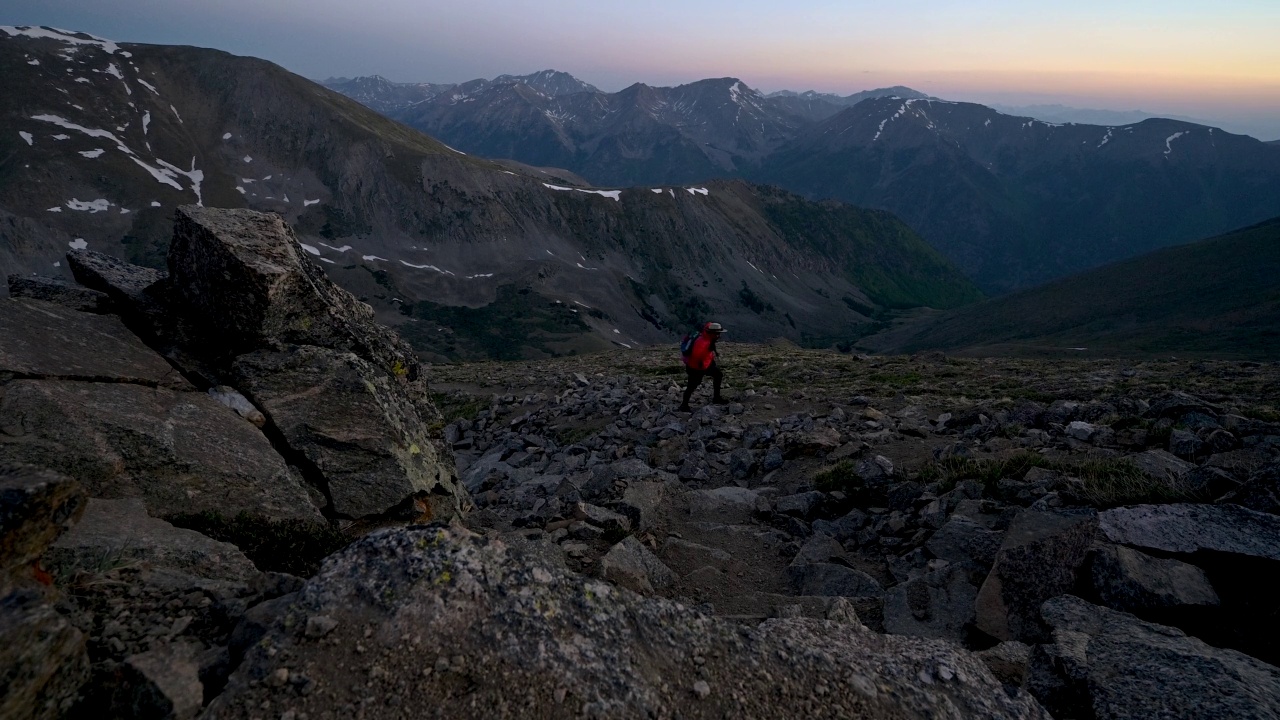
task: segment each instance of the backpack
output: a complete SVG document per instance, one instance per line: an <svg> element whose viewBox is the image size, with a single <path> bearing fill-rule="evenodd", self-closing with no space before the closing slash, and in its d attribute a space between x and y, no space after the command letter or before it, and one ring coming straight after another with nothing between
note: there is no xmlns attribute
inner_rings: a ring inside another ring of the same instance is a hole
<svg viewBox="0 0 1280 720"><path fill-rule="evenodd" d="M701 330L696 330L684 336L680 344L680 349L682 357L689 357L691 354L694 346L701 334Z"/></svg>

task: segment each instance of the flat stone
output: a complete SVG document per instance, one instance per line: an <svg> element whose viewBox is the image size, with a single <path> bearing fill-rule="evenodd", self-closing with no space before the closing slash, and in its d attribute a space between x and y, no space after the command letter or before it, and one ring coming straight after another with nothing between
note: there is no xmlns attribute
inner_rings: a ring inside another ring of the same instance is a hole
<svg viewBox="0 0 1280 720"><path fill-rule="evenodd" d="M24 276L15 274L8 277L9 298L41 301L60 306L73 311L93 313L105 313L111 311L113 304L106 293L90 289L62 279L37 276Z"/></svg>
<svg viewBox="0 0 1280 720"><path fill-rule="evenodd" d="M780 513L805 519L809 519L821 506L825 499L824 493L817 491L809 491L777 498L775 505L775 510Z"/></svg>
<svg viewBox="0 0 1280 720"><path fill-rule="evenodd" d="M146 290L167 277L163 271L134 265L106 254L89 250L73 250L67 253L68 266L77 282L84 286L107 294L118 307L126 307L140 302Z"/></svg>
<svg viewBox="0 0 1280 720"><path fill-rule="evenodd" d="M1003 539L1003 533L988 528L968 517L957 513L952 515L950 519L930 537L926 544L929 551L936 557L953 562L971 562L982 567L989 567L994 563Z"/></svg>
<svg viewBox="0 0 1280 720"><path fill-rule="evenodd" d="M684 575L703 567L710 566L725 572L733 558L727 551L691 542L681 538L669 537L664 542L662 548L662 554L668 566Z"/></svg>
<svg viewBox="0 0 1280 720"><path fill-rule="evenodd" d="M1178 482L1184 479L1196 466L1164 450L1152 450L1144 452L1132 457L1131 461L1145 474L1153 479L1164 482Z"/></svg>
<svg viewBox="0 0 1280 720"><path fill-rule="evenodd" d="M199 677L199 666L194 657L195 653L191 646L168 643L161 644L146 652L131 656L125 659L122 687L116 688L114 694L117 705L114 709L129 717L151 717L189 720L197 714L203 705L203 686Z"/></svg>
<svg viewBox="0 0 1280 720"><path fill-rule="evenodd" d="M864 572L839 564L824 562L789 566L788 572L798 595L859 597L868 596L877 597L883 595L884 589L879 582Z"/></svg>
<svg viewBox="0 0 1280 720"><path fill-rule="evenodd" d="M1187 607L1217 606L1220 601L1205 572L1198 567L1173 559L1155 558L1128 547L1104 545L1094 551L1091 564L1091 579L1095 591L1106 606L1120 611L1138 613Z"/></svg>
<svg viewBox="0 0 1280 720"><path fill-rule="evenodd" d="M1004 641L995 646L976 653L988 667L996 678L1008 685L1021 686L1025 680L1027 668L1031 652L1031 647L1018 641Z"/></svg>
<svg viewBox="0 0 1280 720"><path fill-rule="evenodd" d="M253 563L234 545L213 540L195 531L178 528L165 521L149 516L140 497L116 500L90 499L82 519L72 530L61 537L47 553L46 562L50 568L91 568L104 557L118 558L121 562L136 563L148 570L173 573L200 579L246 584L260 574Z"/></svg>
<svg viewBox="0 0 1280 720"><path fill-rule="evenodd" d="M724 487L708 490L689 491L686 496L689 506L689 515L701 519L713 519L717 521L731 524L748 522L756 513L760 496L753 490L735 487Z"/></svg>
<svg viewBox="0 0 1280 720"><path fill-rule="evenodd" d="M1235 505L1170 504L1166 505L1142 505L1112 509L1099 513L1099 526L1103 534L1112 542L1135 547L1172 553L1187 554L1208 550L1280 561L1280 516L1255 511Z"/></svg>
<svg viewBox="0 0 1280 720"><path fill-rule="evenodd" d="M23 377L130 383L179 389L192 389L189 383L160 356L145 345L115 316L90 314L39 300L0 300L0 336L5 340L0 345L0 371Z"/></svg>
<svg viewBox="0 0 1280 720"><path fill-rule="evenodd" d="M29 463L77 478L90 496L106 498L143 497L149 513L159 516L210 511L230 516L243 512L257 518L323 520L302 480L294 475L261 431L203 393L147 387L135 384L23 380L7 383L0 398L0 459Z"/></svg>
<svg viewBox="0 0 1280 720"><path fill-rule="evenodd" d="M1048 601L1042 607L1043 618L1052 631L1052 642L1033 649L1025 686L1056 718L1087 717L1120 720L1146 720L1150 718L1271 718L1280 716L1280 669L1233 650L1215 648L1172 627L1140 621L1132 615L1100 607L1068 594Z"/></svg>

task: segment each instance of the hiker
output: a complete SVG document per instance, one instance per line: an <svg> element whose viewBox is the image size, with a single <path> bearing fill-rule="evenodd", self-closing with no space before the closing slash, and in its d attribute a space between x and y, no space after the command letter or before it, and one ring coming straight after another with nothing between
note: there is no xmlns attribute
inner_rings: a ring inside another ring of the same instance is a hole
<svg viewBox="0 0 1280 720"><path fill-rule="evenodd" d="M681 343L682 359L686 367L688 379L679 412L691 412L689 401L705 376L710 376L713 383L713 393L712 404L723 404L727 402L721 396L721 385L723 374L717 363L717 355L716 342L724 332L722 325L715 322L706 322L701 330L685 338Z"/></svg>

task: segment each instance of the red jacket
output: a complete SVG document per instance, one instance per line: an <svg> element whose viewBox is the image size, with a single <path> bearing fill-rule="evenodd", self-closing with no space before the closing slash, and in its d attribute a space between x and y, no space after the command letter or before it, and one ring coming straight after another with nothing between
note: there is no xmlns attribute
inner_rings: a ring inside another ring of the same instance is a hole
<svg viewBox="0 0 1280 720"><path fill-rule="evenodd" d="M705 328L711 324L707 323L695 341L689 354L682 357L684 364L691 369L704 371L710 368L716 359L715 339Z"/></svg>

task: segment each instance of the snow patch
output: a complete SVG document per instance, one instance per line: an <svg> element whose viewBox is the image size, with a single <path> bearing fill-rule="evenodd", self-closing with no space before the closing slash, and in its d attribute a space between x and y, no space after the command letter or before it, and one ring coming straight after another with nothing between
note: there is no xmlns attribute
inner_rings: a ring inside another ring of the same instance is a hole
<svg viewBox="0 0 1280 720"><path fill-rule="evenodd" d="M74 198L66 203L66 207L72 210L79 211L86 211L92 213L102 212L108 210L110 206L109 200L101 199L90 201L80 201Z"/></svg>
<svg viewBox="0 0 1280 720"><path fill-rule="evenodd" d="M553 190L560 191L572 191L573 188L559 186L543 183L545 187Z"/></svg>
<svg viewBox="0 0 1280 720"><path fill-rule="evenodd" d="M599 195L620 202L620 190L605 191L596 190L576 189L580 192Z"/></svg>
<svg viewBox="0 0 1280 720"><path fill-rule="evenodd" d="M655 188L650 190L652 192L656 194L661 194L665 191L661 188Z"/></svg>
<svg viewBox="0 0 1280 720"><path fill-rule="evenodd" d="M319 203L321 199L309 200L304 198L303 202L304 208Z"/></svg>
<svg viewBox="0 0 1280 720"><path fill-rule="evenodd" d="M245 189L241 186L235 186L236 190L243 195L246 193Z"/></svg>
<svg viewBox="0 0 1280 720"><path fill-rule="evenodd" d="M1107 144L1113 136L1113 128L1109 127L1108 126L1106 135L1104 137L1097 147L1100 148Z"/></svg>
<svg viewBox="0 0 1280 720"><path fill-rule="evenodd" d="M137 81L147 89L155 95L159 96L157 88L144 80L138 79Z"/></svg>
<svg viewBox="0 0 1280 720"><path fill-rule="evenodd" d="M146 111L142 120L142 127L144 135L147 134L151 117L149 111Z"/></svg>
<svg viewBox="0 0 1280 720"><path fill-rule="evenodd" d="M346 245L339 247L335 247L322 242L317 243L332 250L339 252L344 253L352 249L352 246Z"/></svg>
<svg viewBox="0 0 1280 720"><path fill-rule="evenodd" d="M0 26L0 31L14 37L23 36L36 39L44 38L57 40L75 46L97 46L112 55L119 50L117 43L84 33L77 33L50 27L16 26ZM74 37L75 34L84 35L89 39Z"/></svg>
<svg viewBox="0 0 1280 720"><path fill-rule="evenodd" d="M36 66L40 66L40 61L37 59L33 58L28 61L28 65Z"/></svg>
<svg viewBox="0 0 1280 720"><path fill-rule="evenodd" d="M441 274L454 275L452 272L440 269L436 266L428 264L419 265L410 263L400 259L401 264L414 269L429 269Z"/></svg>
<svg viewBox="0 0 1280 720"><path fill-rule="evenodd" d="M29 146L33 146L33 137L31 133L23 131L18 131L20 136Z"/></svg>
<svg viewBox="0 0 1280 720"><path fill-rule="evenodd" d="M329 258L320 257L319 260L328 264L336 264L333 260L327 259Z"/></svg>
<svg viewBox="0 0 1280 720"><path fill-rule="evenodd" d="M203 206L201 189L201 185L204 179L204 174L202 170L195 169L196 159L193 155L191 163L191 170L184 171L163 160L157 158L157 162L172 173L185 176L191 181L192 186L192 190L196 196L198 206Z"/></svg>
<svg viewBox="0 0 1280 720"><path fill-rule="evenodd" d="M184 124L182 119L175 107L171 103L170 108L173 113L178 120L180 124Z"/></svg>
<svg viewBox="0 0 1280 720"><path fill-rule="evenodd" d="M698 188L692 188L685 188L691 195L700 194L705 196L709 195L708 189L704 187Z"/></svg>
<svg viewBox="0 0 1280 720"><path fill-rule="evenodd" d="M62 212L62 207L60 206L56 206L47 209L47 212L54 212L58 213Z"/></svg>
<svg viewBox="0 0 1280 720"><path fill-rule="evenodd" d="M247 155L242 158L242 159L244 163L251 163L253 159L252 158L251 156Z"/></svg>
<svg viewBox="0 0 1280 720"><path fill-rule="evenodd" d="M315 256L320 256L320 250L314 246L304 243L298 242L304 251Z"/></svg>
<svg viewBox="0 0 1280 720"><path fill-rule="evenodd" d="M82 250L87 249L88 245L86 241L82 238L77 238L67 244L74 250Z"/></svg>
<svg viewBox="0 0 1280 720"><path fill-rule="evenodd" d="M991 124L991 120L989 119L987 119L984 124L984 126L988 126Z"/></svg>
<svg viewBox="0 0 1280 720"><path fill-rule="evenodd" d="M92 82L84 77L78 77L74 79L76 83L89 84Z"/></svg>
<svg viewBox="0 0 1280 720"><path fill-rule="evenodd" d="M484 274L476 274L468 276L464 279L492 278L495 275L492 273L486 273Z"/></svg>
<svg viewBox="0 0 1280 720"><path fill-rule="evenodd" d="M70 138L70 136L65 134L57 134L50 137L54 138L53 139L61 141L62 140L66 140Z"/></svg>
<svg viewBox="0 0 1280 720"><path fill-rule="evenodd" d="M151 207L161 207L161 203L157 201L152 201L150 204Z"/></svg>
<svg viewBox="0 0 1280 720"><path fill-rule="evenodd" d="M225 140L230 140L232 137L232 133L228 132L222 136L222 140L227 141Z"/></svg>
<svg viewBox="0 0 1280 720"><path fill-rule="evenodd" d="M1185 131L1181 132L1178 132L1170 136L1166 140L1166 150L1164 153L1165 156L1169 156L1172 150L1171 143L1175 140L1182 136L1187 135L1190 131Z"/></svg>
<svg viewBox="0 0 1280 720"><path fill-rule="evenodd" d="M117 79L124 80L124 78L118 67L114 63L110 63L105 71L107 74L115 76Z"/></svg>
<svg viewBox="0 0 1280 720"><path fill-rule="evenodd" d="M95 149L93 150L85 151L81 151L78 153L84 157L92 159L101 156L106 151L102 149Z"/></svg>
<svg viewBox="0 0 1280 720"><path fill-rule="evenodd" d="M365 255L361 258L366 261L387 261L387 259L374 255Z"/></svg>

